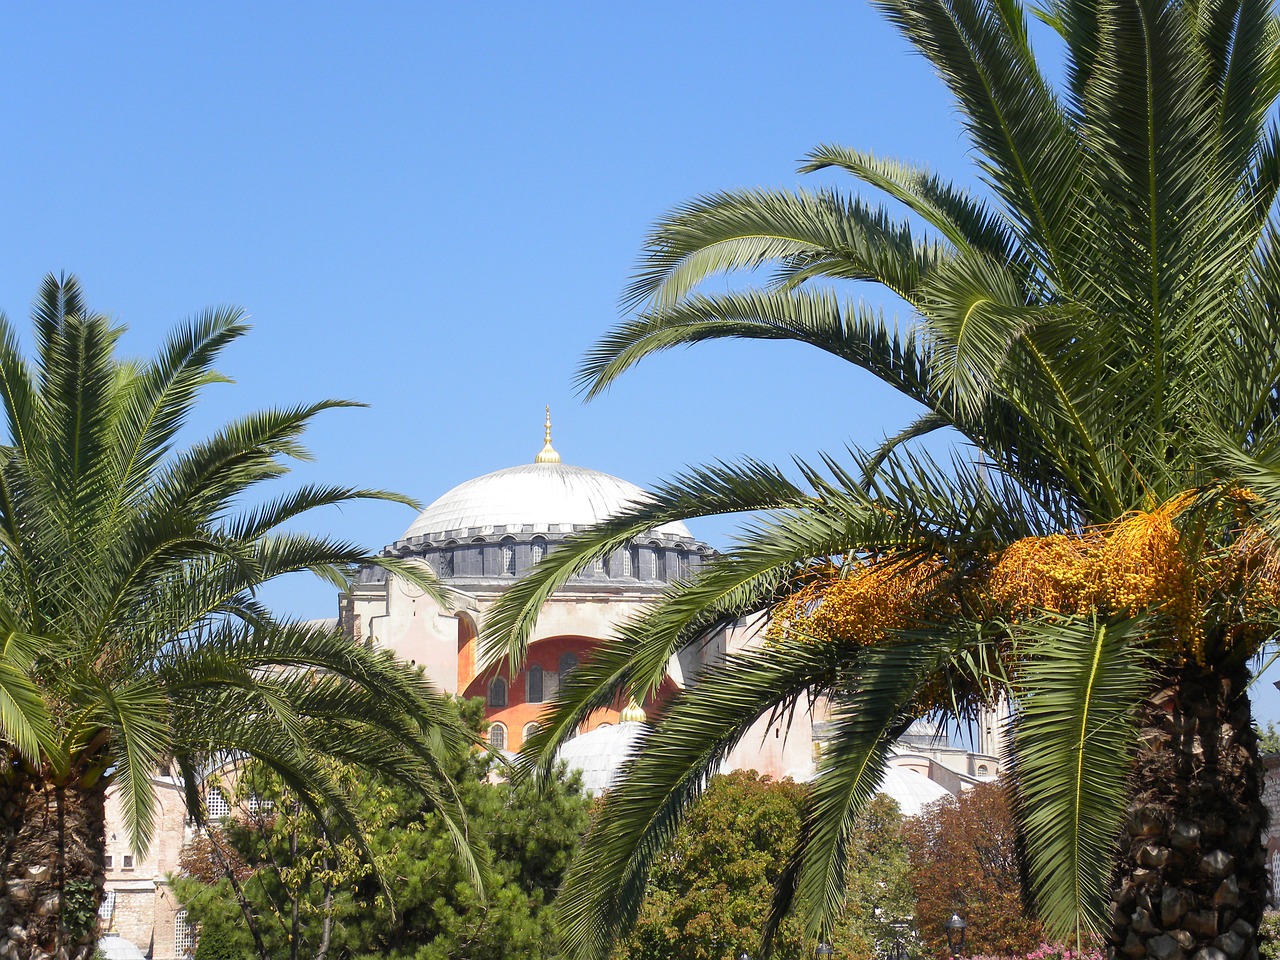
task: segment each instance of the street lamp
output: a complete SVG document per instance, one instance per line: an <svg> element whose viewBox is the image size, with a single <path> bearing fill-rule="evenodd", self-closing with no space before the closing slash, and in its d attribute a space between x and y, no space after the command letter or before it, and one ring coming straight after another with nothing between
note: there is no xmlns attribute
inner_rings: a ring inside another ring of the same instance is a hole
<svg viewBox="0 0 1280 960"><path fill-rule="evenodd" d="M963 950L965 938L965 931L967 924L963 918L957 913L953 913L944 925L946 931L947 943L953 958L958 958Z"/></svg>
<svg viewBox="0 0 1280 960"><path fill-rule="evenodd" d="M737 960L753 960L750 956L747 951L743 950L738 954Z"/></svg>
<svg viewBox="0 0 1280 960"><path fill-rule="evenodd" d="M834 954L834 948L829 944L821 941L816 948L816 954L825 960Z"/></svg>

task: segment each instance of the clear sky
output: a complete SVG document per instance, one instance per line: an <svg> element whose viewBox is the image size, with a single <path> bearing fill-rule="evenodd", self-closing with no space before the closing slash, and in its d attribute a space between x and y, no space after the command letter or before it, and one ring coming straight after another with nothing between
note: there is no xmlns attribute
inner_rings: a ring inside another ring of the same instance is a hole
<svg viewBox="0 0 1280 960"><path fill-rule="evenodd" d="M233 302L249 310L256 328L221 364L237 382L209 393L196 426L209 429L238 412L332 395L362 400L369 409L332 413L309 435L316 462L299 468L294 478L398 489L426 503L465 479L531 459L541 445L543 405L551 404L558 448L566 460L648 484L689 464L752 455L775 461L874 442L908 422L913 408L847 365L804 348L774 344L717 344L648 361L590 406L579 401L572 380L581 352L618 317L617 301L650 221L675 204L718 189L817 183L794 172L805 151L827 140L927 163L963 181L973 177L966 147L947 96L925 63L863 2L414 3L24 4L7 9L0 44L8 80L0 91L0 308L21 320L45 272L79 274L91 303L128 324L127 352L150 353L173 323L206 306ZM308 526L376 548L398 538L414 517L407 507L366 504L314 516ZM333 614L332 589L301 580L272 588L271 602L300 617ZM1264 680L1258 713L1280 720L1280 697ZM724 545L733 523L693 525L712 545Z"/></svg>

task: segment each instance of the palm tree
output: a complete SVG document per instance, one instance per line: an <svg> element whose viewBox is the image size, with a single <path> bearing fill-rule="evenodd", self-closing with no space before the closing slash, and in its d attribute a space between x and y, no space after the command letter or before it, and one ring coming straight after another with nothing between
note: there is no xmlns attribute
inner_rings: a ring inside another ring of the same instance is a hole
<svg viewBox="0 0 1280 960"><path fill-rule="evenodd" d="M698 467L659 486L651 500L573 539L505 597L485 628L487 652L519 661L541 602L572 573L659 522L720 513L760 511L729 551L669 592L562 686L549 720L523 753L527 767L545 769L585 715L623 694L652 692L679 647L751 611L772 612L768 643L709 670L655 724L605 805L559 900L575 955L596 959L635 916L650 865L711 772L754 721L818 695L829 699L834 723L809 798L804 834L776 897L774 919L798 904L818 937L841 906L847 835L883 772L888 746L914 717L941 711L959 721L1003 693L1013 697L1017 718L1011 744L1030 887L1049 927L1081 941L1099 932L1126 957L1250 957L1266 894L1259 770L1248 696L1249 664L1280 623L1280 423L1280 251L1278 244L1280 25L1270 4L1259 0L1054 0L1036 11L1064 46L1065 81L1053 85L1031 51L1026 8L1015 0L879 0L878 6L936 70L958 104L985 189L977 196L922 168L831 145L816 148L801 170L843 170L888 206L830 189L723 192L681 205L653 228L625 304L636 310L589 351L580 380L592 397L643 357L722 337L802 341L849 361L921 404L927 412L878 448L799 467L801 481L756 461ZM898 317L859 299L875 283L906 308ZM940 430L958 441L949 463L917 442Z"/></svg>
<svg viewBox="0 0 1280 960"><path fill-rule="evenodd" d="M190 815L203 823L202 772L233 757L270 767L330 831L361 832L335 775L334 761L367 766L420 789L453 827L460 852L474 868L439 759L464 737L423 679L384 653L348 643L339 633L277 619L254 595L260 585L287 572L311 571L338 583L361 562L388 563L351 544L279 529L314 507L360 499L403 500L382 491L312 484L252 506L245 499L287 471L286 459L306 456L298 438L315 414L348 403L333 401L254 413L182 451L174 447L202 387L223 380L211 366L222 350L248 330L238 309L211 310L177 329L154 360L125 361L114 353L122 329L85 306L76 280L48 277L34 305L35 357L24 359L12 324L0 315L0 397L9 437L0 452L0 826L4 885L0 889L0 956L86 960L92 949L104 874L104 802L108 787L118 788L131 841L143 851L153 836L156 802L149 780L163 763L182 777Z"/></svg>

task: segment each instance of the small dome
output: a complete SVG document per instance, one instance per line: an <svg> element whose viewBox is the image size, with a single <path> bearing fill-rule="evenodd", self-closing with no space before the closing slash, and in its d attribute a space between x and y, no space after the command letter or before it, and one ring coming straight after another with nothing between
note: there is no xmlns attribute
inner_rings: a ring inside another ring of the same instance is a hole
<svg viewBox="0 0 1280 960"><path fill-rule="evenodd" d="M886 771L878 790L897 802L901 813L905 817L918 816L928 804L952 794L946 788L915 770L891 766Z"/></svg>
<svg viewBox="0 0 1280 960"><path fill-rule="evenodd" d="M404 539L421 536L433 540L464 536L472 529L478 534L491 533L496 526L509 532L568 533L577 527L595 524L650 496L640 488L624 480L599 471L553 462L540 462L510 467L464 482L441 496L423 511L405 533ZM674 522L655 527L655 533L695 542L684 523Z"/></svg>
<svg viewBox="0 0 1280 960"><path fill-rule="evenodd" d="M645 729L645 724L636 722L621 722L615 725L602 726L569 740L561 747L558 755L567 765L570 771L578 771L582 775L584 791L595 797L612 786L623 763L627 760Z"/></svg>
<svg viewBox="0 0 1280 960"><path fill-rule="evenodd" d="M109 934L100 938L98 942L98 950L109 960L145 960L145 954L131 941L114 934Z"/></svg>
<svg viewBox="0 0 1280 960"><path fill-rule="evenodd" d="M935 721L924 718L915 719L900 738L899 743L916 746L931 747L950 747L951 743L944 727Z"/></svg>

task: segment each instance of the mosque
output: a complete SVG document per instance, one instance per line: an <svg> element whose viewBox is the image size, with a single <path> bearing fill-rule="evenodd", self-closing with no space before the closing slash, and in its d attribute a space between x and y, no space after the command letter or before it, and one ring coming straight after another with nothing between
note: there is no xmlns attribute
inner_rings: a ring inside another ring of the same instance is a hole
<svg viewBox="0 0 1280 960"><path fill-rule="evenodd" d="M714 552L681 522L658 526L577 575L547 601L532 635L525 664L514 675L503 667L480 665L475 645L486 614L508 587L564 539L648 497L632 483L596 470L565 464L553 445L548 412L543 446L532 462L507 468L461 483L429 505L383 555L425 562L450 590L445 605L378 567L366 567L339 603L339 623L353 642L377 643L418 666L445 692L485 699L490 743L497 749L516 752L537 726L540 715L561 681L622 623L659 597L670 582L698 571ZM936 724L918 721L896 747L886 791L897 794L906 814L915 814L924 803L1001 773L999 716L983 717L974 752L950 745ZM727 760L726 769L753 768L768 776L808 780L827 725L822 702L794 717L788 726L759 722ZM654 704L620 704L598 711L563 749L561 757L583 772L588 791L605 790ZM703 669L761 641L763 619L742 621L678 652L667 664L667 676L653 699L661 701L695 680Z"/></svg>
<svg viewBox="0 0 1280 960"><path fill-rule="evenodd" d="M507 753L519 750L561 682L625 621L657 598L668 584L700 569L715 552L679 522L658 526L574 577L546 603L529 644L527 660L518 671L481 664L476 645L487 613L507 588L565 538L648 496L635 484L596 470L565 464L553 446L548 413L543 447L531 461L460 483L430 504L382 554L428 564L448 590L443 603L378 567L366 566L338 600L337 626L354 642L382 646L422 669L438 689L457 696L484 698L490 745ZM168 885L180 851L191 835L178 782L158 775L153 781L161 807L156 840L145 859L128 850L117 797L109 796L107 895L102 914L103 930L135 945L151 960L175 960L190 954L193 934ZM581 775L591 793L606 791L655 705L693 682L705 668L762 641L764 619L756 617L733 625L673 655L652 701L616 703L596 712L560 754ZM917 815L927 803L1001 774L1000 716L984 717L972 751L952 745L935 725L919 720L896 746L882 790L897 800L905 815ZM820 700L809 710L800 710L787 727L761 719L726 760L724 770L753 769L775 778L811 779L827 725L824 705ZM212 816L228 804L214 788L207 797Z"/></svg>

